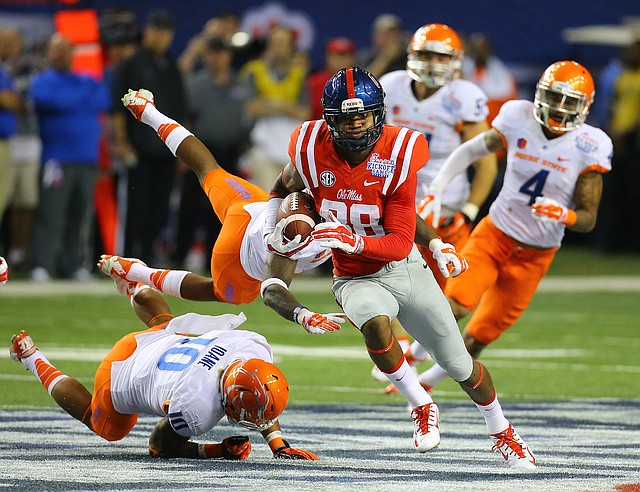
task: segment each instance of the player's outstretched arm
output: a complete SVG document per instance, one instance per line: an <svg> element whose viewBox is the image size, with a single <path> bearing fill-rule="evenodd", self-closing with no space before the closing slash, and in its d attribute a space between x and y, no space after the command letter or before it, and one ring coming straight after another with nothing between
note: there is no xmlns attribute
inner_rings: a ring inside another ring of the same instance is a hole
<svg viewBox="0 0 640 492"><path fill-rule="evenodd" d="M345 319L344 313L337 313L319 314L309 310L305 305L304 307L288 289L295 273L296 261L274 253L269 253L265 267L265 278L261 286L261 294L264 304L274 310L284 318L301 325L309 334L322 334L338 330Z"/></svg>
<svg viewBox="0 0 640 492"><path fill-rule="evenodd" d="M247 436L234 436L226 438L221 443L198 443L190 441L190 437L177 434L170 425L168 417L164 417L153 429L148 443L149 454L156 457L169 458L217 459L242 460L247 459L251 451L251 445Z"/></svg>
<svg viewBox="0 0 640 492"><path fill-rule="evenodd" d="M143 89L137 91L129 90L122 99L123 104L133 115L139 121L146 124L154 129L172 153L188 165L196 174L201 182L209 171L220 168L215 158L202 142L184 127L174 120L160 112L155 106L153 95L150 91Z"/></svg>
<svg viewBox="0 0 640 492"><path fill-rule="evenodd" d="M136 314L142 322L149 326L154 326L164 322L169 321L173 318L170 308L162 296L155 290L143 284L138 284L133 290L130 297L131 304Z"/></svg>
<svg viewBox="0 0 640 492"><path fill-rule="evenodd" d="M261 432L265 440L269 446L273 454L273 457L277 459L290 459L313 460L319 460L318 456L315 453L301 449L291 447L287 441L283 439L279 422L276 421L270 428Z"/></svg>

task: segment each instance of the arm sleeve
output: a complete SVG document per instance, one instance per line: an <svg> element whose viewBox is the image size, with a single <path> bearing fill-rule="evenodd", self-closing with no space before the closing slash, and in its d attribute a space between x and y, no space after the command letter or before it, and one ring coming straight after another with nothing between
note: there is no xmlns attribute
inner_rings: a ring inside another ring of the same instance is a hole
<svg viewBox="0 0 640 492"><path fill-rule="evenodd" d="M389 197L383 212L386 235L377 238L371 237L364 237L364 249L361 255L375 259L389 261L398 261L407 257L413 246L416 226L415 195L417 184L417 174L413 175Z"/></svg>
<svg viewBox="0 0 640 492"><path fill-rule="evenodd" d="M448 157L432 182L432 186L440 191L444 190L449 182L458 174L464 171L474 162L480 158L491 153L487 147L485 140L485 136L483 132L457 147Z"/></svg>

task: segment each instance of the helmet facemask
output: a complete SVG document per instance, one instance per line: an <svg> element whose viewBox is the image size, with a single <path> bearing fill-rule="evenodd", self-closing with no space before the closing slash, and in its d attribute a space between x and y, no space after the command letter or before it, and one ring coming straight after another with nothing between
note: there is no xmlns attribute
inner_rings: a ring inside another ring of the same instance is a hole
<svg viewBox="0 0 640 492"><path fill-rule="evenodd" d="M460 76L462 64L461 56L457 53L447 49L440 42L429 42L430 49L424 50L410 49L407 62L407 71L411 78L416 81L423 84L430 89L437 89L447 84ZM437 53L448 58L448 62L433 62L431 53Z"/></svg>
<svg viewBox="0 0 640 492"><path fill-rule="evenodd" d="M329 110L324 110L324 118L331 132L332 138L337 145L345 150L357 152L365 150L374 145L379 138L382 131L386 111L384 107L367 111L362 100L358 98L343 100L340 113ZM366 117L367 113L371 113L373 117L373 125L367 128L350 131L348 130L340 130L341 123L356 114Z"/></svg>
<svg viewBox="0 0 640 492"><path fill-rule="evenodd" d="M591 102L584 92L574 90L570 83L556 81L551 84L541 80L537 85L534 101L534 116L539 123L554 133L565 133L576 129L584 123L588 115Z"/></svg>
<svg viewBox="0 0 640 492"><path fill-rule="evenodd" d="M222 402L228 421L232 424L259 431L265 430L273 425L288 403L288 386L283 374L274 365L259 359L250 359L246 361L236 361L227 368L221 378L221 390Z"/></svg>

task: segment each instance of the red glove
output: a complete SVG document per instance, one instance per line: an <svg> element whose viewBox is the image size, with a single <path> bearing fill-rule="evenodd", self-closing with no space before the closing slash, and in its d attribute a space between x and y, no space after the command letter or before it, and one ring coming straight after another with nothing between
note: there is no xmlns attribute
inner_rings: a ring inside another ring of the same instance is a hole
<svg viewBox="0 0 640 492"><path fill-rule="evenodd" d="M312 232L313 239L320 241L320 245L326 248L337 248L349 254L360 254L364 248L364 241L363 237L354 233L346 226L340 223L332 213L329 213L328 221L317 224Z"/></svg>

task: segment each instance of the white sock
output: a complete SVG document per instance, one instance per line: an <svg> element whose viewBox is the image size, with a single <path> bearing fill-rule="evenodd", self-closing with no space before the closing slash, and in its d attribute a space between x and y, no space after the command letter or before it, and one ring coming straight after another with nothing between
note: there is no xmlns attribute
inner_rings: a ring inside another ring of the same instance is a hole
<svg viewBox="0 0 640 492"><path fill-rule="evenodd" d="M509 421L505 417L497 396L497 393L489 404L480 404L475 401L475 404L485 419L487 429L489 434L495 434L507 429L509 425Z"/></svg>
<svg viewBox="0 0 640 492"><path fill-rule="evenodd" d="M174 120L161 113L154 105L147 104L141 118L142 122L152 127L158 134L165 144L175 156L180 143L185 139L193 134Z"/></svg>
<svg viewBox="0 0 640 492"><path fill-rule="evenodd" d="M442 381L448 378L448 373L437 364L435 364L430 368L419 375L418 378L420 382L430 387L434 387L435 386ZM413 345L412 348L413 351Z"/></svg>
<svg viewBox="0 0 640 492"><path fill-rule="evenodd" d="M429 403L434 402L430 396L419 383L416 376L403 356L400 368L394 372L390 373L382 371L392 384L393 383L400 392L414 408Z"/></svg>
<svg viewBox="0 0 640 492"><path fill-rule="evenodd" d="M410 345L409 338L401 337L403 338L396 338L403 352L403 353L407 351Z"/></svg>
<svg viewBox="0 0 640 492"><path fill-rule="evenodd" d="M156 269L148 267L139 263L133 263L127 275L128 280L134 282L139 282L154 287L160 291L179 298L182 298L180 291L182 282L189 272L180 270Z"/></svg>
<svg viewBox="0 0 640 492"><path fill-rule="evenodd" d="M52 365L40 350L36 350L33 354L20 360L21 363L38 378L50 395L54 387L62 380L68 377Z"/></svg>
<svg viewBox="0 0 640 492"><path fill-rule="evenodd" d="M411 344L410 348L412 356L416 359L421 360L426 360L429 356L428 352L426 350L419 342L415 341Z"/></svg>

